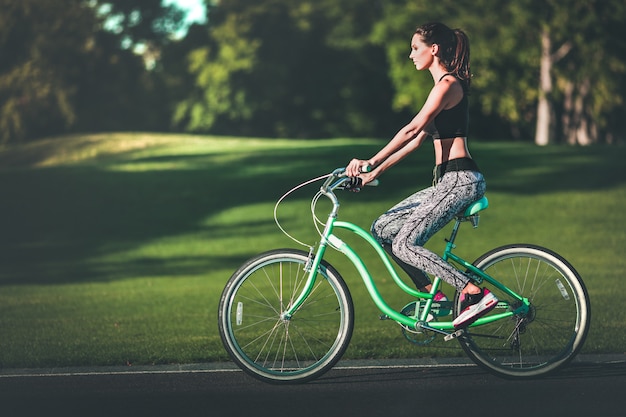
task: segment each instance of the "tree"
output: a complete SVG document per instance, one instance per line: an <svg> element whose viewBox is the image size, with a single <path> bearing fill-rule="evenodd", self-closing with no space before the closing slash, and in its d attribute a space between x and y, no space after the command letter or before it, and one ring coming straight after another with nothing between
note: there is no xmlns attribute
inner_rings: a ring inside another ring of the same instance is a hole
<svg viewBox="0 0 626 417"><path fill-rule="evenodd" d="M459 26L468 32L472 45L472 64L474 70L472 112L483 114L484 120L493 121L492 115L508 122L515 137L531 137L534 128L536 143L564 142L582 144L613 140L612 131L623 132L622 98L626 92L624 85L626 32L622 23L626 17L626 5L618 1L593 0L584 2L573 0L519 0L515 2L442 0L435 3L396 0L385 2L383 17L377 25L374 37L380 42L388 42L387 49L390 65L390 75L396 87L395 105L400 108L421 104L432 80L418 80L404 61L404 46L393 39L400 36L397 31L408 31L407 22L443 21L453 27ZM473 123L473 132L482 128Z"/></svg>
<svg viewBox="0 0 626 417"><path fill-rule="evenodd" d="M195 79L195 88L178 104L174 113L174 124L183 125L188 131L205 131L213 127L220 116L225 116L230 119L245 119L249 117L252 110L248 102L245 90L237 85L236 79L252 69L255 62L255 57L259 42L248 38L251 28L250 22L244 17L236 14L222 15L218 9L211 16L212 24L207 39L207 43L190 51L188 57L188 71Z"/></svg>
<svg viewBox="0 0 626 417"><path fill-rule="evenodd" d="M161 101L157 99L161 89L160 85L154 81L154 74L147 70L142 57L127 49L119 48L119 36L105 31L100 31L93 34L88 49L74 65L75 76L73 80L75 91L72 102L76 115L76 121L65 131L78 131L82 132L126 130L154 130L167 128L168 124L162 124L161 120L167 120L168 115L164 111Z"/></svg>
<svg viewBox="0 0 626 417"><path fill-rule="evenodd" d="M574 43L572 50L554 69L554 80L559 89L558 99L560 106L557 115L563 141L570 144L586 145L592 143L617 143L626 140L624 133L626 122L624 115L624 98L626 94L626 28L623 23L626 18L626 6L623 2L594 0L587 2L572 2L569 9L570 17L576 24L569 35Z"/></svg>
<svg viewBox="0 0 626 417"><path fill-rule="evenodd" d="M237 135L307 137L336 136L388 136L422 105L433 83L428 74L416 72L408 60L410 36L418 24L437 20L465 30L471 38L473 77L471 96L472 136L493 137L536 138L537 143L616 143L625 140L624 97L626 93L626 3L616 0L518 0L510 3L493 0L440 0L433 2L406 0L233 0L210 3L208 24L193 26L185 40L170 37L182 22L182 12L174 7L163 7L160 0L0 0L0 142L15 141L63 132L126 129L159 130L175 129Z"/></svg>
<svg viewBox="0 0 626 417"><path fill-rule="evenodd" d="M389 133L388 124L397 117L390 110L390 86L386 76L383 49L369 42L368 35L372 24L378 17L379 10L366 0L348 2L291 0L234 0L218 4L209 14L209 41L189 54L189 70L195 80L195 89L176 107L175 122L184 130L220 132L246 135L309 137L371 134L375 132Z"/></svg>
<svg viewBox="0 0 626 417"><path fill-rule="evenodd" d="M161 91L152 76L130 46L149 42L155 52L168 41L170 33L180 22L180 12L173 8L162 8L160 0L111 0L107 1L85 0L42 1L34 0L0 0L0 142L5 143L75 130L85 131L119 129L161 127L160 120L165 120L158 100L150 100ZM117 26L104 28L117 18Z"/></svg>
<svg viewBox="0 0 626 417"><path fill-rule="evenodd" d="M535 49L531 32L517 30L532 20L531 11L517 6L517 2L495 2L491 0L442 0L435 2L425 2L401 0L384 2L384 13L376 25L372 36L375 41L385 46L389 64L389 75L395 87L394 104L395 109L409 109L413 112L419 111L432 87L433 80L428 73L417 72L408 60L410 38L418 25L438 20L453 28L460 28L468 34L471 44L472 80L470 110L472 115L471 134L483 137L525 136L532 117L536 97L535 93L536 77L526 69L534 64ZM508 126L508 131L501 126Z"/></svg>
<svg viewBox="0 0 626 417"><path fill-rule="evenodd" d="M0 0L0 50L2 58L0 62L0 141L5 142L51 133L60 132L72 125L76 119L76 112L72 102L76 89L72 81L76 74L73 66L88 45L96 23L93 13L78 0L68 0L64 2L41 2L34 0Z"/></svg>
<svg viewBox="0 0 626 417"><path fill-rule="evenodd" d="M539 92L537 110L537 117L535 139L536 145L547 145L550 141L552 126L554 122L554 111L552 107L552 101L550 98L553 88L552 75L552 69L555 64L566 56L572 48L572 42L566 41L555 51L553 52L551 30L546 24L541 30L541 48Z"/></svg>

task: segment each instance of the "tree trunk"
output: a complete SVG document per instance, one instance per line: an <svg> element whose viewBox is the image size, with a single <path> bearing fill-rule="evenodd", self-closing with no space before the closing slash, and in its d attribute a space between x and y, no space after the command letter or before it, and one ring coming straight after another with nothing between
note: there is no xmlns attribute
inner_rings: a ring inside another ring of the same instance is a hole
<svg viewBox="0 0 626 417"><path fill-rule="evenodd" d="M551 94L552 94L552 76L551 74L553 65L567 55L573 46L571 42L566 42L560 46L556 52L552 53L552 44L550 31L548 27L544 26L541 32L541 48L540 71L539 93L537 109L537 115L535 139L536 144L542 146L547 145L553 141L554 113Z"/></svg>
<svg viewBox="0 0 626 417"><path fill-rule="evenodd" d="M591 88L591 83L589 78L585 78L580 84L576 90L574 90L573 83L568 83L568 106L565 107L566 113L569 109L569 115L564 121L564 134L566 135L567 143L571 145L589 145L597 141L598 137L596 122L585 112L585 102L589 95ZM576 92L574 99L574 91ZM565 124L566 120L568 124Z"/></svg>
<svg viewBox="0 0 626 417"><path fill-rule="evenodd" d="M544 146L550 143L550 138L551 116L552 112L550 98L550 94L552 90L551 69L552 64L551 49L551 42L549 29L544 27L541 33L541 50L540 73L540 84L537 111L537 115L535 141L536 145Z"/></svg>

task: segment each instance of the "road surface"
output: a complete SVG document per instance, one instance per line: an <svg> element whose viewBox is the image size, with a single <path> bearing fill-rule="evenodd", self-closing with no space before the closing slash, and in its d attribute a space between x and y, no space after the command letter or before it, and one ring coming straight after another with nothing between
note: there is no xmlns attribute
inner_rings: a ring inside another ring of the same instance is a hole
<svg viewBox="0 0 626 417"><path fill-rule="evenodd" d="M301 385L277 386L259 382L230 366L220 368L152 367L118 370L84 370L0 371L0 416L238 416L300 416L333 417L458 415L462 416L557 416L626 417L626 361L619 360L577 361L555 375L531 381L513 381L495 377L470 364L426 365L422 364L365 362L350 364L343 363L316 381Z"/></svg>

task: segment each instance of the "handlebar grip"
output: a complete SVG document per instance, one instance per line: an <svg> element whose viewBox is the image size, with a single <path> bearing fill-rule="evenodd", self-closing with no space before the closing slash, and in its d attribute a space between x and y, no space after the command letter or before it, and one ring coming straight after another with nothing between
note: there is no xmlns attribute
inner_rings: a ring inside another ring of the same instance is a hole
<svg viewBox="0 0 626 417"><path fill-rule="evenodd" d="M345 188L349 190L358 190L362 188L363 187L362 180L361 178L357 177L350 177L348 182L345 184ZM380 180L376 179L365 185L370 186L377 186L379 185L379 181Z"/></svg>
<svg viewBox="0 0 626 417"><path fill-rule="evenodd" d="M361 168L361 172L365 173L370 172L371 172L373 168L372 167L371 165L366 165ZM365 185L370 186L377 186L379 185L379 181L380 180L376 179Z"/></svg>
<svg viewBox="0 0 626 417"><path fill-rule="evenodd" d="M345 189L350 190L357 190L361 188L362 186L362 182L361 178L357 177L348 177L348 178L345 184Z"/></svg>

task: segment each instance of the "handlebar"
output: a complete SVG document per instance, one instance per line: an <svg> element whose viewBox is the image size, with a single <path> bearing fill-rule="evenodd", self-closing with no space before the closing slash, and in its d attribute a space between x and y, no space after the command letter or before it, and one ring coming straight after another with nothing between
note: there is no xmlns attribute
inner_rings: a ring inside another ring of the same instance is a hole
<svg viewBox="0 0 626 417"><path fill-rule="evenodd" d="M279 229L288 237L297 243L309 248L312 250L313 246L302 242L289 234L280 224L277 213L278 207L283 200L294 191L307 185L320 180L326 178L324 183L311 202L311 211L316 229L321 237L323 234L317 226L326 224L317 218L315 211L315 207L320 196L323 195L330 199L333 205L329 217L336 218L339 208L339 200L333 191L336 189L343 189L358 192L362 186L362 180L357 177L348 177L345 172L346 167L336 169L330 174L309 180L293 188L284 194L276 203L274 209L274 220ZM365 185L372 186L376 186L380 183L377 179ZM369 172L372 168L367 166L362 169L362 172Z"/></svg>
<svg viewBox="0 0 626 417"><path fill-rule="evenodd" d="M362 186L362 180L358 177L348 177L345 172L346 168L337 168L330 175L320 189L326 192L338 189L343 189L358 192ZM379 181L377 179L365 185L370 186L379 186ZM362 172L367 172L371 171L371 166L365 166Z"/></svg>

